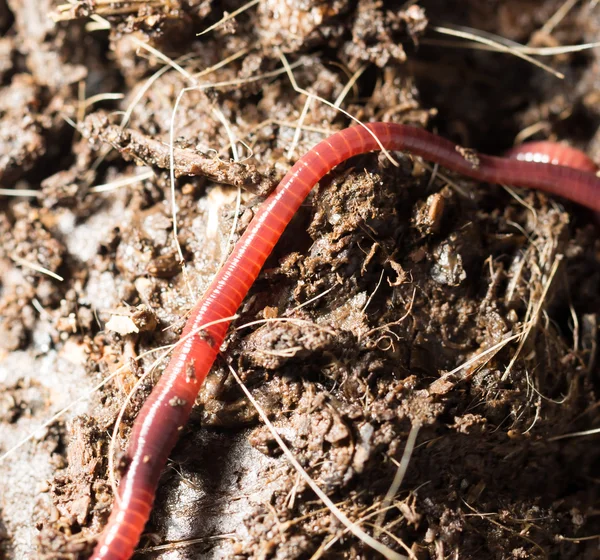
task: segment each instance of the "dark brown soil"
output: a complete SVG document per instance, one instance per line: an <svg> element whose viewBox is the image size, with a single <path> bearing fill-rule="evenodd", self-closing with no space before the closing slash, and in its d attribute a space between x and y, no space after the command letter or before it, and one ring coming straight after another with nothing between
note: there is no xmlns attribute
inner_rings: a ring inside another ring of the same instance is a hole
<svg viewBox="0 0 600 560"><path fill-rule="evenodd" d="M280 51L286 54L300 87L333 102L355 72L361 72L340 106L361 120L386 120L424 126L469 147L499 154L518 137L561 139L600 159L600 61L595 50L544 59L564 80L513 56L457 47L457 40L434 32L434 26L466 26L535 46L557 46L597 40L600 35L600 5L580 1L553 29L543 28L564 0L380 1L264 0L202 36L195 36L244 3L231 1L71 2L0 0L0 187L31 196L0 197L0 454L32 434L30 440L0 462L0 558L87 558L113 503L107 458L114 425L128 393L156 358L143 353L176 340L187 313L231 246L230 232L239 237L263 197L298 157L326 135L350 124L345 115L315 100L296 129L307 100L281 71ZM557 437L599 427L600 239L590 213L564 201L436 173L408 155L397 154L399 168L374 153L343 164L321 183L290 225L245 302L162 479L154 511L141 543L140 558L356 559L379 556L345 530L296 473L232 377L227 364L235 368L310 476L351 519L391 548L417 559L590 559L599 557L598 436ZM419 426L418 439L402 484L387 509L383 507L412 427ZM117 454L126 442L131 422L160 371L160 366L133 396L118 431ZM173 235L169 137L175 102L180 96L173 123L178 237L186 266L182 269ZM139 179L112 190L96 187L140 175ZM55 412L72 403L70 411L39 429ZM116 372L109 384L85 398L98 382ZM234 162L228 134L235 138L240 161ZM184 70L164 66L167 55Z"/></svg>

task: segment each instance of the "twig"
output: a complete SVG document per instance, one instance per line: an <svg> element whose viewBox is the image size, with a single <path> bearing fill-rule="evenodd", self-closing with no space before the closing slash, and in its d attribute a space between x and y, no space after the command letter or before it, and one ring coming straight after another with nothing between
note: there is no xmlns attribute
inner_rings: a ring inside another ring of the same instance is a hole
<svg viewBox="0 0 600 560"><path fill-rule="evenodd" d="M174 148L175 163L175 177L186 176L205 176L216 182L240 187L253 193L262 196L269 193L276 184L274 178L261 174L253 164L236 162L230 163L187 148ZM86 119L84 126L90 134L111 145L116 149L127 159L135 159L143 161L146 165L158 167L162 169L170 169L170 163L169 146L158 140L150 138L137 131L110 124L107 118L98 114L92 114Z"/></svg>

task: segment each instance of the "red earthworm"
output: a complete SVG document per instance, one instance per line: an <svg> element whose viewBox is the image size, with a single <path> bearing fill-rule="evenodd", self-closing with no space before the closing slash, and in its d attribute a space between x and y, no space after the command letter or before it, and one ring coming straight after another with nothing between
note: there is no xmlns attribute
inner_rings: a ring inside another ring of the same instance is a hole
<svg viewBox="0 0 600 560"><path fill-rule="evenodd" d="M577 169L482 155L459 147L449 141L418 128L392 123L373 123L341 130L321 142L296 162L274 191L265 201L203 296L194 307L183 330L182 338L162 376L134 422L127 452L128 468L119 485L117 499L105 529L92 555L92 560L126 560L131 557L150 514L159 478L168 456L188 418L199 389L210 370L225 336L230 321L217 322L234 315L257 277L264 263L289 222L315 184L340 163L356 155L377 150L408 151L455 171L481 181L538 189L573 200L596 211L600 211L600 179L595 174Z"/></svg>
<svg viewBox="0 0 600 560"><path fill-rule="evenodd" d="M597 174L599 167L596 162L580 150L556 142L548 141L532 141L516 146L505 152L505 156L522 161L536 162L570 167ZM595 212L595 219L600 226L600 212Z"/></svg>
<svg viewBox="0 0 600 560"><path fill-rule="evenodd" d="M522 161L534 162L565 166L594 173L598 172L598 165L582 151L556 142L546 141L532 141L516 146L505 152L505 156Z"/></svg>

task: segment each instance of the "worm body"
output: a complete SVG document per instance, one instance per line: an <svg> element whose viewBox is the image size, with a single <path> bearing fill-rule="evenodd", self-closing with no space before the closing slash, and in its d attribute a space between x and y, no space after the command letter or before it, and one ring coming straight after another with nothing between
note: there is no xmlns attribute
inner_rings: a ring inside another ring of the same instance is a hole
<svg viewBox="0 0 600 560"><path fill-rule="evenodd" d="M535 141L522 144L511 149L504 154L508 157L522 161L542 163L565 166L593 173L598 172L598 165L582 151L559 143L547 141Z"/></svg>
<svg viewBox="0 0 600 560"><path fill-rule="evenodd" d="M226 334L229 321L215 322L234 315L285 228L312 188L321 178L343 161L356 155L385 148L389 150L408 151L455 171L482 181L539 189L572 200L600 212L600 180L592 173L568 167L480 155L418 128L390 123L370 123L365 127L355 126L336 133L321 142L296 162L275 190L266 200L203 296L194 307L182 333L182 341L175 349L167 367L135 421L127 452L128 468L119 485L118 495L107 525L92 555L92 560L126 560L131 557L150 514L159 477L169 454L187 420L199 390L213 363Z"/></svg>

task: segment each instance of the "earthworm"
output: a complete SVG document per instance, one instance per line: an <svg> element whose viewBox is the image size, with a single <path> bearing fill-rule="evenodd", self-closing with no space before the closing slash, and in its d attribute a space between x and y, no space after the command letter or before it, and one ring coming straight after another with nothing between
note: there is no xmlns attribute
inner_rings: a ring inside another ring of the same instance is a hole
<svg viewBox="0 0 600 560"><path fill-rule="evenodd" d="M525 161L565 166L597 174L599 167L596 162L580 150L556 142L548 141L532 141L516 146L505 152L505 156L511 158ZM595 212L594 216L597 224L600 225L600 212Z"/></svg>
<svg viewBox="0 0 600 560"><path fill-rule="evenodd" d="M372 123L343 130L322 141L297 161L261 207L201 299L196 303L183 330L182 339L175 349L163 374L135 420L126 455L128 467L118 487L118 495L106 527L92 555L92 560L126 560L131 557L150 514L158 481L166 460L187 420L201 385L209 372L226 334L230 318L234 315L257 277L263 265L289 222L315 184L340 163L356 155L377 150L408 151L457 172L481 181L537 189L566 198L600 212L600 179L593 173L570 167L482 155L418 128L392 123ZM574 162L581 164L581 158L575 158Z"/></svg>
<svg viewBox="0 0 600 560"><path fill-rule="evenodd" d="M594 173L598 172L598 165L582 151L559 143L548 141L533 141L516 146L505 152L505 156L510 158L517 159L521 161L543 163L570 167Z"/></svg>

